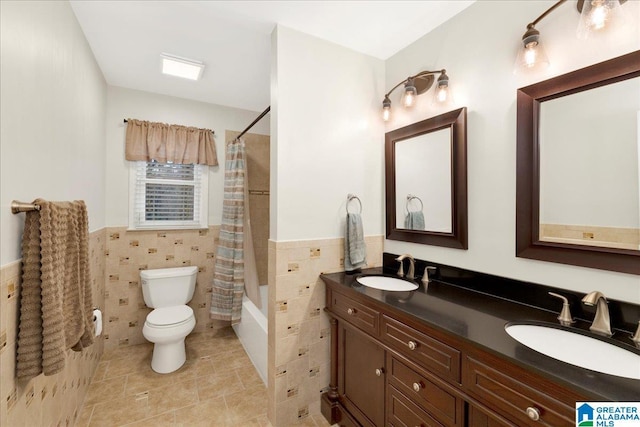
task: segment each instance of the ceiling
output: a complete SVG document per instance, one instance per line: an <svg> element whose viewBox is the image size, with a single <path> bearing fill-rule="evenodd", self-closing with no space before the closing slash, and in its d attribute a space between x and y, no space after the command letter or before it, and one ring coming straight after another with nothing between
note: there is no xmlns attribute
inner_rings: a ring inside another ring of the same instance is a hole
<svg viewBox="0 0 640 427"><path fill-rule="evenodd" d="M277 23L384 60L399 51L470 5L473 1L197 1L109 1L84 0L70 2L108 84L123 87L261 112L270 103L270 56L271 34ZM196 82L160 74L160 56L161 52L205 62L206 66L201 80Z"/></svg>

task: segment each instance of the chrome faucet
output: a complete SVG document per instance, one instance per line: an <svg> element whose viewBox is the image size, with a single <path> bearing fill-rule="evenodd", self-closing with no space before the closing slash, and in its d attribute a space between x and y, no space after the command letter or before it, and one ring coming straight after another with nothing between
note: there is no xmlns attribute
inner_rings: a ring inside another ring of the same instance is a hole
<svg viewBox="0 0 640 427"><path fill-rule="evenodd" d="M582 303L589 306L596 306L596 313L593 322L589 329L593 332L610 337L613 335L611 331L610 320L610 316L606 298L600 291L592 291L585 296L582 300Z"/></svg>
<svg viewBox="0 0 640 427"><path fill-rule="evenodd" d="M411 280L415 279L415 261L412 255L408 254L404 254L395 259L400 262L400 266L397 273L400 278L405 276L403 268L403 259L408 258L410 262L409 269L406 278Z"/></svg>

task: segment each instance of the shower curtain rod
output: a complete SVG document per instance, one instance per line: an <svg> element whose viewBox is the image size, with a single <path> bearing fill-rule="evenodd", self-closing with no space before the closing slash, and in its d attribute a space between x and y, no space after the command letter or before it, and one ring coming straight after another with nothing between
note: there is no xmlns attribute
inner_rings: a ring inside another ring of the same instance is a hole
<svg viewBox="0 0 640 427"><path fill-rule="evenodd" d="M269 106L244 130L239 134L237 138L241 137L248 131L270 111L270 106Z"/></svg>

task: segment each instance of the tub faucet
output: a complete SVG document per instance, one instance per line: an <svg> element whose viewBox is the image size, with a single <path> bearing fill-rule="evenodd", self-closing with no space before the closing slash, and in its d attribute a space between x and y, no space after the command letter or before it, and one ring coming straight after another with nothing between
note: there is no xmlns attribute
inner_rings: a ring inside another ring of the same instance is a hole
<svg viewBox="0 0 640 427"><path fill-rule="evenodd" d="M406 278L411 280L415 279L415 261L412 255L408 254L404 254L395 259L400 262L400 266L397 273L399 277L404 277L403 262L404 258L408 258L410 262L408 273L407 272Z"/></svg>
<svg viewBox="0 0 640 427"><path fill-rule="evenodd" d="M589 329L593 332L610 337L612 336L610 321L610 316L606 298L600 291L592 291L585 296L582 300L582 303L589 306L596 306L596 313L593 322Z"/></svg>

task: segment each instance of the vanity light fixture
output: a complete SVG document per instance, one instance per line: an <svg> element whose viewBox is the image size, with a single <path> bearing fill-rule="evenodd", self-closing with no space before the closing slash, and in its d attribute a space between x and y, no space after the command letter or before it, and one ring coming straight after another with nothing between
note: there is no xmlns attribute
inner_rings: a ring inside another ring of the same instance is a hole
<svg viewBox="0 0 640 427"><path fill-rule="evenodd" d="M402 104L407 108L411 108L416 102L417 96L422 94L431 88L435 80L434 74L440 74L437 80L434 96L434 102L440 104L447 104L451 103L451 95L449 92L449 78L446 73L446 69L435 71L422 71L415 75L411 76L395 85L385 96L382 105L383 120L388 121L391 116L391 102L389 95L397 88L404 84L404 90L402 98Z"/></svg>
<svg viewBox="0 0 640 427"><path fill-rule="evenodd" d="M591 32L601 32L614 25L621 25L625 20L620 5L626 2L626 0L578 0L576 4L577 9L581 16L577 31L578 38L587 39ZM540 32L534 27L559 6L567 1L565 0L559 0L536 19L527 25L527 30L522 37L522 45L517 57L515 71L517 72L521 70L528 71L542 68L549 65L549 61L540 40Z"/></svg>
<svg viewBox="0 0 640 427"><path fill-rule="evenodd" d="M191 80L199 80L205 67L204 63L197 61L176 56L164 53L161 54L162 72L164 74L179 77Z"/></svg>

